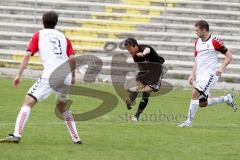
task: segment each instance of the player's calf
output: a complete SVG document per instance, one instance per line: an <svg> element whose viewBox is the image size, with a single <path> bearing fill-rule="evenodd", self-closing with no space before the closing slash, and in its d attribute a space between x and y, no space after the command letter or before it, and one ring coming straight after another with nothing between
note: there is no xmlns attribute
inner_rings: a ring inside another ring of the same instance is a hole
<svg viewBox="0 0 240 160"><path fill-rule="evenodd" d="M138 120L140 116L146 107L148 103L150 94L149 92L143 92L142 96L142 100L140 101L138 109L135 115L135 116Z"/></svg>
<svg viewBox="0 0 240 160"><path fill-rule="evenodd" d="M66 100L64 97L64 99L60 99L59 96L56 104L57 108L62 115L63 118L69 131L71 137L73 142L75 143L73 144L80 144L82 143L76 127L76 124L74 118L72 114L69 110L68 107L69 109L68 102L72 103L71 102L70 100Z"/></svg>
<svg viewBox="0 0 240 160"><path fill-rule="evenodd" d="M128 109L128 110L132 109L132 106L136 98L137 98L138 92L128 91L129 92L129 96L125 101L126 105Z"/></svg>
<svg viewBox="0 0 240 160"><path fill-rule="evenodd" d="M140 101L138 109L135 115L138 119L146 107L148 103L148 100L150 99L146 98L142 98L141 103Z"/></svg>
<svg viewBox="0 0 240 160"><path fill-rule="evenodd" d="M25 97L23 104L23 106L30 106L28 107L33 108L36 103L37 103L37 99L32 95L31 94L27 94Z"/></svg>

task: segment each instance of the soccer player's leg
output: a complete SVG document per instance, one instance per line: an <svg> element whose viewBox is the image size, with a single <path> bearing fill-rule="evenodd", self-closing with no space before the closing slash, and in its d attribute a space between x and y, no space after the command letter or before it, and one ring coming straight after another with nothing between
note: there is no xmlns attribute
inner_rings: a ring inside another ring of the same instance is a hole
<svg viewBox="0 0 240 160"><path fill-rule="evenodd" d="M192 92L192 96L189 106L187 120L179 125L177 126L182 127L191 127L192 123L193 120L195 116L199 106L199 100L198 100L201 94L198 89L194 88L193 88Z"/></svg>
<svg viewBox="0 0 240 160"><path fill-rule="evenodd" d="M199 107L205 107L208 105L208 101L207 100L210 89L216 83L217 79L217 76L215 79L214 75L205 75L207 76L203 76L199 79L196 82L195 88L192 91L192 98L189 107L187 119L186 121L179 125L179 127L191 127L192 123L193 120Z"/></svg>
<svg viewBox="0 0 240 160"><path fill-rule="evenodd" d="M126 98L125 102L128 110L132 109L132 106L134 102L138 95L140 89L141 91L143 87L144 88L143 84L141 82L137 81L133 80L135 81L128 82L128 84L125 84L124 88L126 88L124 89L128 92L129 96Z"/></svg>
<svg viewBox="0 0 240 160"><path fill-rule="evenodd" d="M132 106L137 96L138 96L138 92L134 91L130 91L129 89L128 94L129 92L129 97L126 98L125 102L128 110L131 110L132 108Z"/></svg>
<svg viewBox="0 0 240 160"><path fill-rule="evenodd" d="M152 91L154 92L158 92L160 90L161 84L161 79L162 79L161 75L162 71L156 74L158 75L154 77L150 77L152 78L148 80L147 85L144 86L142 96L142 100L140 101L138 109L135 115L131 117L131 120L134 121L138 121L140 116L146 107L148 103L150 95Z"/></svg>
<svg viewBox="0 0 240 160"><path fill-rule="evenodd" d="M57 93L57 99L56 106L58 110L61 114L64 120L69 131L71 137L74 144L82 144L82 142L79 136L73 116L69 109L69 106L66 105L69 105L68 101L69 103L68 96L66 95L61 93Z"/></svg>
<svg viewBox="0 0 240 160"><path fill-rule="evenodd" d="M201 79L198 81L197 82L195 89L193 89L192 95L192 99L190 104L188 113L188 117L186 121L179 125L181 127L187 127L191 126L193 118L194 118L198 108L198 104L199 106L200 107L204 107L211 106L216 104L225 102L231 106L233 106L232 108L236 107L236 106L233 99L231 94L229 94L226 96L216 97L212 97L208 98L210 91L214 86L217 83L218 77L212 74L207 76L206 76ZM197 100L197 96L198 98L200 100Z"/></svg>
<svg viewBox="0 0 240 160"><path fill-rule="evenodd" d="M23 105L21 108L16 120L16 122L14 132L13 134L10 134L5 138L1 140L0 139L0 143L18 143L20 142L22 133L25 125L29 117L31 109L35 105L37 101L35 99L28 95L26 95Z"/></svg>
<svg viewBox="0 0 240 160"><path fill-rule="evenodd" d="M47 97L52 93L46 88L45 84L42 84L42 80L40 78L29 90L26 96L22 106L18 115L16 121L14 132L13 134L9 134L5 139L0 140L0 143L19 143L21 139L24 128L25 125L29 117L31 110L35 105L37 102L38 101L42 100L46 97Z"/></svg>
<svg viewBox="0 0 240 160"><path fill-rule="evenodd" d="M211 106L213 106L220 103L225 103L229 105L233 110L234 111L238 110L237 109L237 106L235 102L234 101L232 93L230 93L224 96L215 97L211 96L208 98L208 104L206 105Z"/></svg>
<svg viewBox="0 0 240 160"><path fill-rule="evenodd" d="M134 116L131 117L131 120L134 121L138 121L140 116L146 107L148 103L149 99L149 97L153 89L147 85L147 87L146 85L142 94L142 98L139 104L137 111Z"/></svg>
<svg viewBox="0 0 240 160"><path fill-rule="evenodd" d="M209 96L207 100L207 106L215 106L217 104L221 103L225 103L232 108L232 110L236 112L237 108L237 104L234 101L233 94L231 93L226 94L228 95L216 97ZM210 89L211 90L217 81L215 81L215 83L211 83L209 87L206 92L208 94L210 93Z"/></svg>
<svg viewBox="0 0 240 160"><path fill-rule="evenodd" d="M238 110L237 109L237 106L235 102L234 103L233 95L230 93L224 96L214 97L208 96L207 100L201 99L200 100L199 106L201 107L212 106L213 106L220 103L225 103L230 106L233 110L234 111ZM212 88L214 87L218 80L218 77L214 75L210 75L209 77L209 81L205 84L201 85L206 87L204 89L204 91L203 89L204 95L209 95ZM198 88L200 88L199 85Z"/></svg>

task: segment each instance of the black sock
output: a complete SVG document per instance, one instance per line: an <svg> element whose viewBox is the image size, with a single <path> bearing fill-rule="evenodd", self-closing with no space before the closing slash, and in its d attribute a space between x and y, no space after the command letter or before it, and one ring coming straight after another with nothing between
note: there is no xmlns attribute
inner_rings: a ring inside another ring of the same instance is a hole
<svg viewBox="0 0 240 160"><path fill-rule="evenodd" d="M130 92L130 93L129 97L132 102L135 101L136 97L138 96L138 92Z"/></svg>
<svg viewBox="0 0 240 160"><path fill-rule="evenodd" d="M135 115L137 117L137 119L146 107L148 103L148 96L149 98L150 94L146 92L143 92L143 96L141 97L143 97L140 103L139 104L138 110L137 111Z"/></svg>
<svg viewBox="0 0 240 160"><path fill-rule="evenodd" d="M143 98L139 104L139 106L137 111L135 115L137 117L137 119L146 107L148 103L148 98Z"/></svg>

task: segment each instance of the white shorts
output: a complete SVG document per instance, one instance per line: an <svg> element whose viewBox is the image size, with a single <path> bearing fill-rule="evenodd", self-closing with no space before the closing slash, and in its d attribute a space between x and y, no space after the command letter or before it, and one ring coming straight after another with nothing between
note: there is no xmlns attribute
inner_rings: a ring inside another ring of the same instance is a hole
<svg viewBox="0 0 240 160"><path fill-rule="evenodd" d="M195 88L201 93L201 97L200 95L199 99L202 98L207 98L209 96L210 92L210 90L214 87L218 80L218 76L217 76L214 74L210 74L208 75L198 76L196 82Z"/></svg>
<svg viewBox="0 0 240 160"><path fill-rule="evenodd" d="M28 95L32 97L37 101L41 101L46 99L47 98L54 92L56 93L57 97L60 101L65 102L68 100L69 96L66 94L60 93L55 91L50 87L49 83L49 79L47 79L39 78L36 82L29 90L27 93ZM66 85L70 85L71 83L71 78L66 78L64 82Z"/></svg>

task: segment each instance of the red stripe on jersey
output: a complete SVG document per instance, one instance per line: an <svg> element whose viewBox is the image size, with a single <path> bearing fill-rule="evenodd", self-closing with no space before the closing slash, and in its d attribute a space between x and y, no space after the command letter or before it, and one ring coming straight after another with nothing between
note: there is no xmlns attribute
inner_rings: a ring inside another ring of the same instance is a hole
<svg viewBox="0 0 240 160"><path fill-rule="evenodd" d="M36 32L32 37L28 45L27 50L28 51L32 53L32 57L37 51L38 53L39 47L38 49L39 36L39 32Z"/></svg>
<svg viewBox="0 0 240 160"><path fill-rule="evenodd" d="M215 37L214 37L212 41L214 48L216 51L220 51L224 45L222 41Z"/></svg>
<svg viewBox="0 0 240 160"><path fill-rule="evenodd" d="M74 55L75 53L72 46L71 42L66 36L67 44L67 51L66 49L68 57L71 55Z"/></svg>

